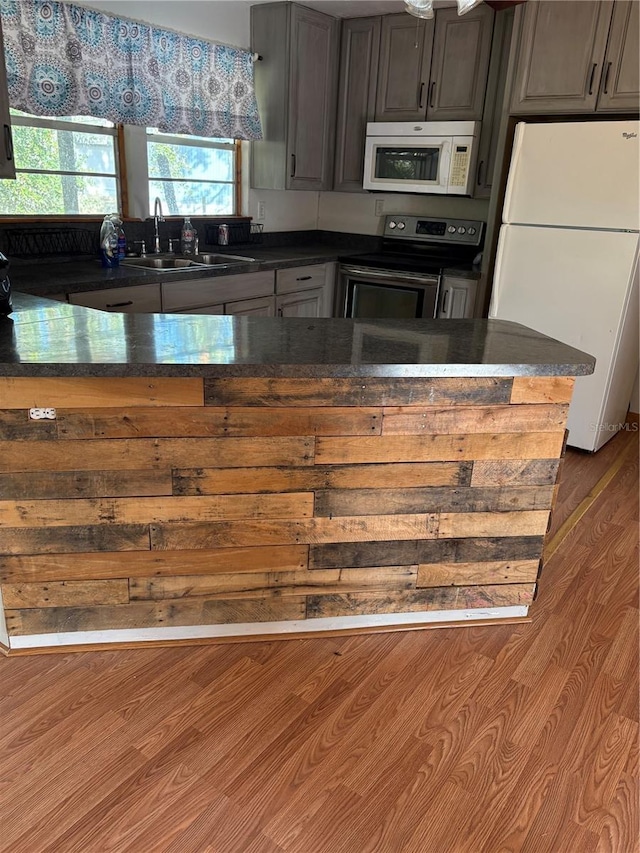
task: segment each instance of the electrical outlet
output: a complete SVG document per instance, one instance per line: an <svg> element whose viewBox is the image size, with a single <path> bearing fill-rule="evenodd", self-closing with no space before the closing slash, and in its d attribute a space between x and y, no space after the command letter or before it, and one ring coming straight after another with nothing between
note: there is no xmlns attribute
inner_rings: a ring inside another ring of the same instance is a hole
<svg viewBox="0 0 640 853"><path fill-rule="evenodd" d="M257 211L257 219L260 221L264 221L266 214L266 201L259 201Z"/></svg>
<svg viewBox="0 0 640 853"><path fill-rule="evenodd" d="M40 407L34 407L29 410L29 418L32 420L43 420L41 419L56 420L56 409L52 407L48 407L44 408Z"/></svg>
<svg viewBox="0 0 640 853"><path fill-rule="evenodd" d="M376 216L380 216L384 215L384 199L376 199L375 202L375 208L374 208Z"/></svg>

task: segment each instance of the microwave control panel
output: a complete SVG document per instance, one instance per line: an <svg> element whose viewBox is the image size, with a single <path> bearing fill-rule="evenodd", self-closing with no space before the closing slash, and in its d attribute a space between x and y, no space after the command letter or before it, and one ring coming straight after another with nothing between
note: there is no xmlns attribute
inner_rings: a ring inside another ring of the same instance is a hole
<svg viewBox="0 0 640 853"><path fill-rule="evenodd" d="M451 160L449 182L449 187L466 187L470 165L470 146L466 144L454 144Z"/></svg>
<svg viewBox="0 0 640 853"><path fill-rule="evenodd" d="M470 246L481 246L484 230L484 222L480 221L451 219L444 220L421 216L396 214L390 214L385 218L384 238L394 237L407 240L443 244L452 243Z"/></svg>

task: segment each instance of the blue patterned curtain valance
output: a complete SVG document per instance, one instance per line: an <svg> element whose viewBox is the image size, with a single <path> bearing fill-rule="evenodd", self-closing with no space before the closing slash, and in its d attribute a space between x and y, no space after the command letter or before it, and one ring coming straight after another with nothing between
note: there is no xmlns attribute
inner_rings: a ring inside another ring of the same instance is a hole
<svg viewBox="0 0 640 853"><path fill-rule="evenodd" d="M261 127L255 95L252 57L248 51L214 43L109 15L72 4L47 0L0 0L10 106L37 116L91 115L119 123L158 127L161 131L211 137L261 139Z"/></svg>

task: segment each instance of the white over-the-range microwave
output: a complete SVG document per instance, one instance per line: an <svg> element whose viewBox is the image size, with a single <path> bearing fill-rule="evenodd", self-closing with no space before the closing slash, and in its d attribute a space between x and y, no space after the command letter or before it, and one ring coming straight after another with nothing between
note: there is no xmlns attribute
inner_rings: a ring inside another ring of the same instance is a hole
<svg viewBox="0 0 640 853"><path fill-rule="evenodd" d="M373 122L367 124L363 189L387 192L424 193L455 195L471 195L473 186L480 128L480 122L446 121L442 122Z"/></svg>

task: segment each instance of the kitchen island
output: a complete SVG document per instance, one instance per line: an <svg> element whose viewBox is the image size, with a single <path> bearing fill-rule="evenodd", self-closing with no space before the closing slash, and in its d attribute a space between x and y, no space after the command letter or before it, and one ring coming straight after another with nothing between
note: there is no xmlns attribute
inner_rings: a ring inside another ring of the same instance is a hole
<svg viewBox="0 0 640 853"><path fill-rule="evenodd" d="M593 372L592 357L514 323L487 320L403 321L109 314L18 294L13 318L0 320L0 645L10 653L112 644L185 642L411 628L524 619L534 597L565 438L565 423L575 377Z"/></svg>

